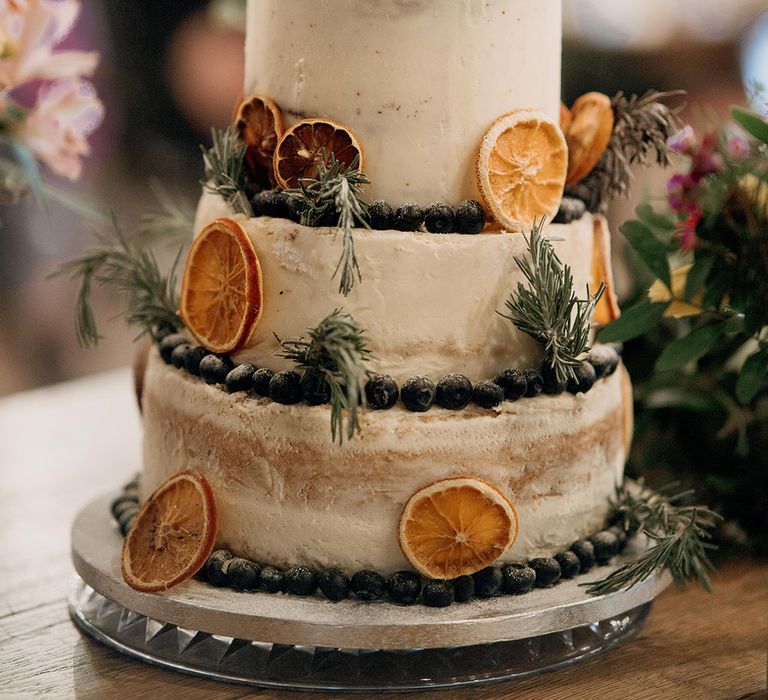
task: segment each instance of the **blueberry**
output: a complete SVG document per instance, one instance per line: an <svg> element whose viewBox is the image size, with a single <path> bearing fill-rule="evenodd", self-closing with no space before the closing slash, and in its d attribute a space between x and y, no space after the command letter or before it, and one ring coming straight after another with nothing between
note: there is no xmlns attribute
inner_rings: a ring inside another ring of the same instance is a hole
<svg viewBox="0 0 768 700"><path fill-rule="evenodd" d="M493 566L489 566L473 574L475 586L475 595L482 598L492 597L500 592L503 578L501 570Z"/></svg>
<svg viewBox="0 0 768 700"><path fill-rule="evenodd" d="M613 374L618 366L620 359L618 354L614 348L609 345L596 345L590 352L587 359L595 370L597 380Z"/></svg>
<svg viewBox="0 0 768 700"><path fill-rule="evenodd" d="M367 570L361 570L353 575L351 582L351 588L358 599L365 601L371 601L380 599L384 595L386 588L386 583L383 577L379 574L373 571Z"/></svg>
<svg viewBox="0 0 768 700"><path fill-rule="evenodd" d="M393 222L394 229L401 231L415 231L419 229L422 223L424 216L423 209L416 202L409 202L399 206L394 215Z"/></svg>
<svg viewBox="0 0 768 700"><path fill-rule="evenodd" d="M550 395L558 395L564 393L567 387L567 381L560 380L557 376L556 372L552 366L546 363L541 366L540 370L543 380L543 393Z"/></svg>
<svg viewBox="0 0 768 700"><path fill-rule="evenodd" d="M261 586L267 593L277 593L285 590L285 576L283 572L276 568L271 566L266 566L261 571L261 576L260 578Z"/></svg>
<svg viewBox="0 0 768 700"><path fill-rule="evenodd" d="M120 513L117 519L120 532L124 537L130 529L139 510L137 503L133 506L124 508Z"/></svg>
<svg viewBox="0 0 768 700"><path fill-rule="evenodd" d="M594 547L595 560L599 564L607 563L611 558L619 552L619 541L615 534L609 531L605 530L595 534L588 538Z"/></svg>
<svg viewBox="0 0 768 700"><path fill-rule="evenodd" d="M436 387L435 400L438 405L446 409L459 410L464 408L469 404L472 397L472 384L466 377L460 374L451 374L442 378L438 383Z"/></svg>
<svg viewBox="0 0 768 700"><path fill-rule="evenodd" d="M188 340L183 335L176 333L167 336L162 339L159 344L159 351L162 358L165 363L170 364L172 363L172 351L178 346L184 344L188 344Z"/></svg>
<svg viewBox="0 0 768 700"><path fill-rule="evenodd" d="M455 210L455 227L459 233L468 234L477 234L483 230L485 223L485 212L481 204L475 200L464 200L458 204Z"/></svg>
<svg viewBox="0 0 768 700"><path fill-rule="evenodd" d="M334 568L322 570L318 578L318 583L321 590L328 599L335 602L344 599L349 595L350 585L350 578L341 570Z"/></svg>
<svg viewBox="0 0 768 700"><path fill-rule="evenodd" d="M455 227L455 221L454 212L451 206L444 202L436 202L428 206L424 213L424 221L427 231L434 233L447 233L453 231Z"/></svg>
<svg viewBox="0 0 768 700"><path fill-rule="evenodd" d="M226 571L230 584L236 589L248 591L255 590L259 587L261 568L255 563L246 559L237 557L228 561Z"/></svg>
<svg viewBox="0 0 768 700"><path fill-rule="evenodd" d="M593 568L595 564L595 550L593 544L588 540L582 539L575 542L571 545L570 550L572 552L577 556L580 562L581 572L584 573Z"/></svg>
<svg viewBox="0 0 768 700"><path fill-rule="evenodd" d="M224 356L212 354L208 354L200 360L199 371L200 375L207 384L222 384L225 382L227 375L232 368L232 363L228 356Z"/></svg>
<svg viewBox="0 0 768 700"><path fill-rule="evenodd" d="M368 206L368 218L371 228L375 230L388 230L393 228L394 214L392 206L383 200L376 200Z"/></svg>
<svg viewBox="0 0 768 700"><path fill-rule="evenodd" d="M472 396L474 403L483 408L490 409L500 405L504 398L504 390L496 383L489 381L482 381L474 385Z"/></svg>
<svg viewBox="0 0 768 700"><path fill-rule="evenodd" d="M416 412L424 412L430 409L435 400L436 390L435 384L429 378L422 376L417 376L407 380L403 385L400 392L403 403L407 409Z"/></svg>
<svg viewBox="0 0 768 700"><path fill-rule="evenodd" d="M389 577L386 583L386 589L389 596L393 602L405 605L409 605L415 603L421 591L422 586L420 577L416 574L408 571L399 571Z"/></svg>
<svg viewBox="0 0 768 700"><path fill-rule="evenodd" d="M138 500L135 498L124 494L115 499L111 504L111 512L115 520L118 520L120 513L127 508L133 508L138 506Z"/></svg>
<svg viewBox="0 0 768 700"><path fill-rule="evenodd" d="M282 190L265 190L256 194L251 201L255 216L266 216L278 218L289 218L289 209L288 202L289 198Z"/></svg>
<svg viewBox="0 0 768 700"><path fill-rule="evenodd" d="M396 403L399 397L399 388L394 378L388 375L378 374L370 378L366 384L365 389L366 400L369 407L373 409L384 410L392 408Z"/></svg>
<svg viewBox="0 0 768 700"><path fill-rule="evenodd" d="M624 344L621 342L612 342L607 344L614 349L617 354L621 357L623 355L624 349Z"/></svg>
<svg viewBox="0 0 768 700"><path fill-rule="evenodd" d="M534 570L528 566L517 564L506 564L501 567L502 579L502 589L504 593L515 595L521 595L532 590L535 584L536 574Z"/></svg>
<svg viewBox="0 0 768 700"><path fill-rule="evenodd" d="M184 367L189 373L196 376L200 376L200 364L203 358L209 354L207 350L200 346L192 346L187 352L185 356Z"/></svg>
<svg viewBox="0 0 768 700"><path fill-rule="evenodd" d="M527 385L526 391L524 396L528 398L533 398L541 394L543 390L543 378L539 369L527 369L523 371L526 379Z"/></svg>
<svg viewBox="0 0 768 700"><path fill-rule="evenodd" d="M270 395L269 385L274 375L274 371L260 367L253 375L252 380L252 390L258 395L264 397L269 397Z"/></svg>
<svg viewBox="0 0 768 700"><path fill-rule="evenodd" d="M205 565L205 576L209 583L217 587L226 586L229 582L227 571L229 562L234 559L234 555L228 550L221 549L213 552L209 557Z"/></svg>
<svg viewBox="0 0 768 700"><path fill-rule="evenodd" d="M304 596L311 595L317 588L317 576L315 572L307 567L303 566L297 566L289 569L285 574L285 586L286 592Z"/></svg>
<svg viewBox="0 0 768 700"><path fill-rule="evenodd" d="M567 579L577 576L581 570L581 565L579 557L572 551L557 553L554 558L560 566L562 578Z"/></svg>
<svg viewBox="0 0 768 700"><path fill-rule="evenodd" d="M290 370L277 372L269 381L269 395L272 400L281 404L295 404L302 400L301 377L296 371Z"/></svg>
<svg viewBox="0 0 768 700"><path fill-rule="evenodd" d="M318 217L314 223L315 226L324 227L338 227L339 221L339 214L333 209L329 209Z"/></svg>
<svg viewBox="0 0 768 700"><path fill-rule="evenodd" d="M616 536L619 544L619 551L623 550L626 544L628 537L628 533L622 526L618 525L614 525L606 529L612 533Z"/></svg>
<svg viewBox="0 0 768 700"><path fill-rule="evenodd" d="M324 376L314 370L306 370L301 379L301 389L302 395L307 404L311 406L323 405L330 401L330 388Z"/></svg>
<svg viewBox="0 0 768 700"><path fill-rule="evenodd" d="M152 326L150 333L152 338L155 342L160 343L165 338L172 334L176 334L176 327L163 321Z"/></svg>
<svg viewBox="0 0 768 700"><path fill-rule="evenodd" d="M455 596L453 587L449 581L435 580L431 580L426 583L423 589L422 595L424 604L430 607L448 607L454 602Z"/></svg>
<svg viewBox="0 0 768 700"><path fill-rule="evenodd" d="M252 363L243 363L234 368L226 375L225 382L226 390L230 393L242 392L247 391L252 388L252 378L257 368Z"/></svg>
<svg viewBox="0 0 768 700"><path fill-rule="evenodd" d="M515 401L525 395L527 388L527 381L523 372L513 369L509 369L501 372L493 379L494 383L501 387L504 392L505 399L509 401Z"/></svg>
<svg viewBox="0 0 768 700"><path fill-rule="evenodd" d="M175 368L181 369L185 367L186 357L187 352L192 349L191 345L187 343L176 345L171 353L171 362Z"/></svg>
<svg viewBox="0 0 768 700"><path fill-rule="evenodd" d="M287 212L287 217L294 222L301 224L302 222L302 216L307 208L307 204L302 200L292 197L288 197L286 204Z"/></svg>
<svg viewBox="0 0 768 700"><path fill-rule="evenodd" d="M574 369L576 378L569 379L567 389L571 394L586 393L591 390L595 383L596 379L596 372L593 366L588 362L584 362Z"/></svg>
<svg viewBox="0 0 768 700"><path fill-rule="evenodd" d="M534 570L536 577L536 586L539 588L548 588L554 586L560 579L562 574L560 566L554 558L533 558L529 563L530 568Z"/></svg>
<svg viewBox="0 0 768 700"><path fill-rule="evenodd" d="M455 579L451 582L454 590L454 598L456 602L467 602L473 597L475 590L475 582L472 576L468 575L464 575Z"/></svg>
<svg viewBox="0 0 768 700"><path fill-rule="evenodd" d="M552 223L561 224L568 224L583 217L586 212L586 205L581 199L565 196L562 200L558 212Z"/></svg>

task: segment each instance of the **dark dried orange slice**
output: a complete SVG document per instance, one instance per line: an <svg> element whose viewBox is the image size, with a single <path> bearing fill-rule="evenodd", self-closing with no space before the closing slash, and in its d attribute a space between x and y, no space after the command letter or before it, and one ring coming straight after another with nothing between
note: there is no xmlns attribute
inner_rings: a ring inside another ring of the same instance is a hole
<svg viewBox="0 0 768 700"><path fill-rule="evenodd" d="M263 95L253 94L239 104L234 120L235 128L242 142L246 144L246 163L253 181L263 186L274 184L272 162L275 149L284 129L281 111L275 102Z"/></svg>
<svg viewBox="0 0 768 700"><path fill-rule="evenodd" d="M330 120L319 118L301 120L285 131L274 153L273 161L274 175L277 182L283 188L298 188L300 179L316 177L319 167L323 160L323 153L327 161L332 153L339 162L348 167L352 164L356 157L359 158L358 169L363 170L363 154L361 145L352 131L346 127Z"/></svg>
<svg viewBox="0 0 768 700"><path fill-rule="evenodd" d="M134 589L145 592L164 591L180 584L192 577L205 563L214 548L217 528L217 512L213 491L201 473L189 471L178 473L163 483L150 497L139 511L124 542L121 555L121 569L124 580Z"/></svg>

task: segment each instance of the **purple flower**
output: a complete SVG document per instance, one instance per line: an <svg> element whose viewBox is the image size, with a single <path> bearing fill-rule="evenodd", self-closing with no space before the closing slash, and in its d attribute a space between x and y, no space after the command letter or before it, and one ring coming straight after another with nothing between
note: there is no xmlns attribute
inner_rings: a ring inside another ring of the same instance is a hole
<svg viewBox="0 0 768 700"><path fill-rule="evenodd" d="M696 231L697 226L702 217L702 213L697 210L691 212L685 220L678 222L678 226L673 235L679 241L680 247L684 252L692 252L697 247L698 241L698 237Z"/></svg>
<svg viewBox="0 0 768 700"><path fill-rule="evenodd" d="M743 136L738 134L734 134L729 137L727 145L727 150L730 157L736 160L742 160L748 157L750 152L750 148L748 140Z"/></svg>
<svg viewBox="0 0 768 700"><path fill-rule="evenodd" d="M685 155L692 155L698 147L698 142L694 130L690 125L686 125L683 129L669 138L667 142L667 147L674 152Z"/></svg>

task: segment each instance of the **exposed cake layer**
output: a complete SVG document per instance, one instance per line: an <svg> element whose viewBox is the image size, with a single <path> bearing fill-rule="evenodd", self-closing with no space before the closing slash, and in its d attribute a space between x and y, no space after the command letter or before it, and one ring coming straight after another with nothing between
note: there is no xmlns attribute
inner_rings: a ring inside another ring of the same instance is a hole
<svg viewBox="0 0 768 700"><path fill-rule="evenodd" d="M266 94L281 106L288 126L303 117L324 116L341 122L356 132L364 148L365 170L372 182L370 198L384 198L396 206L411 199L424 204L443 199L453 204L476 195L474 164L481 136L497 117L518 108L541 110L557 122L559 113L561 45L561 0L289 0L248 0L245 91Z"/></svg>
<svg viewBox="0 0 768 700"><path fill-rule="evenodd" d="M371 347L378 358L373 367L394 376L399 382L421 373L437 380L448 372L461 372L473 380L490 379L502 369L534 367L541 361L541 347L495 311L504 311L504 301L524 278L513 257L526 255L526 242L522 234L494 233L468 235L356 230L355 246L363 277L346 299L338 295L338 278L332 280L341 252L341 234L330 228L308 228L287 220L262 217L242 221L260 259L264 284L264 313L247 347L235 359L277 369L289 368L291 363L275 356L280 349L275 333L285 340L300 337L336 308L342 307L367 330ZM576 292L583 297L586 285L592 282L593 216L567 225L550 225L546 231L562 261L572 267ZM234 215L219 197L205 194L198 209L196 231L215 218Z"/></svg>
<svg viewBox="0 0 768 700"><path fill-rule="evenodd" d="M386 573L408 566L397 544L397 526L403 505L413 492L434 481L457 475L476 476L500 487L515 506L521 523L518 540L503 560L512 561L550 554L603 527L616 484L621 483L625 458L624 393L630 391L623 367L585 395L535 398L503 403L499 409L451 411L435 408L424 414L410 413L400 407L387 411L363 411L361 435L340 447L330 442L328 407L285 406L243 394L229 394L162 362L152 349L144 387L144 470L141 481L143 498L169 476L184 469L201 470L214 488L220 516L219 543L255 560L282 566L301 564L342 567L350 572L367 567Z"/></svg>

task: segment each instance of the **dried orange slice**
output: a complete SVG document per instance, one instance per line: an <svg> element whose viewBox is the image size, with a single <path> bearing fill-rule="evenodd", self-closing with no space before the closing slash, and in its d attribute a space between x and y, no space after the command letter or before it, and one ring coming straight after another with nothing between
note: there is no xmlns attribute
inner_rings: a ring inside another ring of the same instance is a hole
<svg viewBox="0 0 768 700"><path fill-rule="evenodd" d="M203 566L214 547L217 527L217 511L212 489L201 473L188 471L177 474L166 481L152 494L139 511L124 542L121 555L121 569L124 580L135 590L153 592L167 590L189 579Z"/></svg>
<svg viewBox="0 0 768 700"><path fill-rule="evenodd" d="M239 104L234 120L235 128L242 142L246 144L246 162L253 180L262 185L272 184L274 178L272 164L275 149L284 129L281 111L275 102L263 95L253 94Z"/></svg>
<svg viewBox="0 0 768 700"><path fill-rule="evenodd" d="M595 294L601 283L605 283L605 289L603 295L595 308L594 321L601 326L605 326L619 318L620 310L617 299L611 262L611 252L610 234L607 221L603 215L595 215L593 222L593 248L591 266L591 283L589 287L591 294Z"/></svg>
<svg viewBox="0 0 768 700"><path fill-rule="evenodd" d="M563 194L568 160L566 141L558 125L541 113L527 110L520 110L502 116L491 126L482 139L477 162L477 177L480 191L496 221L511 231L530 230L536 218L544 217L551 218L556 215Z"/></svg>
<svg viewBox="0 0 768 700"><path fill-rule="evenodd" d="M571 122L568 129L567 138L569 153L569 162L566 186L570 187L580 181L590 173L598 163L609 144L612 136L615 118L610 98L602 93L592 92L580 97L571 108Z"/></svg>
<svg viewBox="0 0 768 700"><path fill-rule="evenodd" d="M633 394L631 379L628 372L622 364L618 370L620 375L622 406L622 413L623 433L625 453L625 459L628 458L634 433L634 417Z"/></svg>
<svg viewBox="0 0 768 700"><path fill-rule="evenodd" d="M263 289L261 267L253 245L241 225L233 219L221 218L207 225L195 238L188 254L182 284L180 313L186 327L199 343L211 352L220 353L235 352L247 343L262 313Z"/></svg>
<svg viewBox="0 0 768 700"><path fill-rule="evenodd" d="M324 153L327 160L332 152L336 159L345 166L350 166L356 157L359 157L358 170L363 170L363 154L361 145L353 132L341 124L322 118L303 119L285 131L274 153L273 164L275 178L278 184L284 188L298 187L300 178L316 177Z"/></svg>
<svg viewBox="0 0 768 700"><path fill-rule="evenodd" d="M501 491L493 485L472 477L456 477L435 482L414 493L405 505L399 524L399 543L405 557L417 571L426 576L437 579L450 579L478 571L496 561L517 540L518 520L515 509Z"/></svg>

